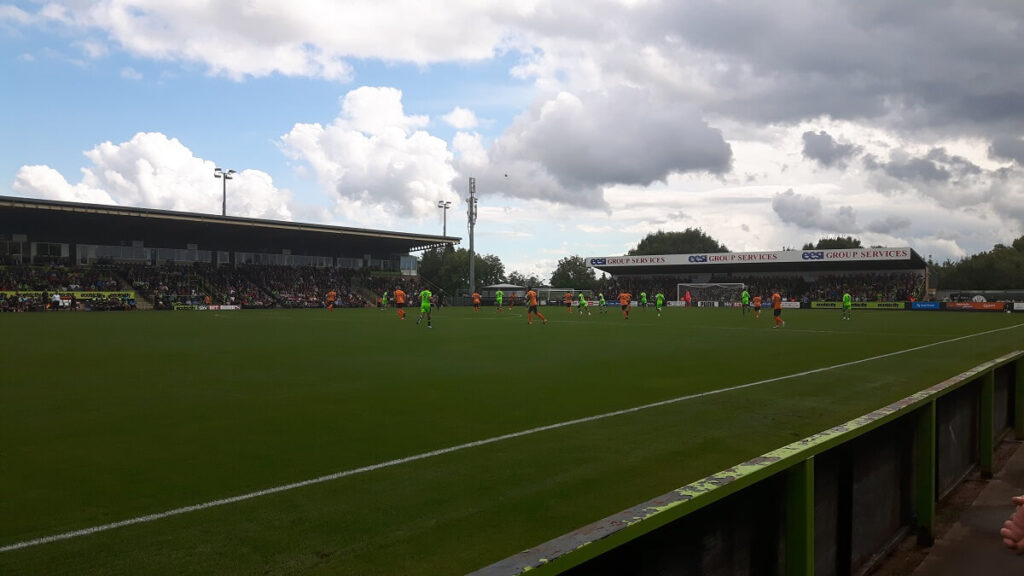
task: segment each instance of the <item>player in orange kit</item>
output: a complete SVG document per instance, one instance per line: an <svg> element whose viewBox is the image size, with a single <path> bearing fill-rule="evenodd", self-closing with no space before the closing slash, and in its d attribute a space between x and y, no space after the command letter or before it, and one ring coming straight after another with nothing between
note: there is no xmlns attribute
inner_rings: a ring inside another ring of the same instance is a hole
<svg viewBox="0 0 1024 576"><path fill-rule="evenodd" d="M534 314L541 319L543 324L547 323L546 319L538 310L538 300L537 302L538 294L529 286L526 296L528 303L528 322L531 326L533 322L533 316Z"/></svg>
<svg viewBox="0 0 1024 576"><path fill-rule="evenodd" d="M784 327L786 323L781 318L782 299L777 290L772 295L772 302L774 321L773 328Z"/></svg>
<svg viewBox="0 0 1024 576"><path fill-rule="evenodd" d="M394 291L395 307L397 311L399 317L403 320L405 319L405 314L406 294L399 285Z"/></svg>
<svg viewBox="0 0 1024 576"><path fill-rule="evenodd" d="M618 296L620 303L622 312L624 319L629 320L629 313L632 296L629 292L623 291Z"/></svg>

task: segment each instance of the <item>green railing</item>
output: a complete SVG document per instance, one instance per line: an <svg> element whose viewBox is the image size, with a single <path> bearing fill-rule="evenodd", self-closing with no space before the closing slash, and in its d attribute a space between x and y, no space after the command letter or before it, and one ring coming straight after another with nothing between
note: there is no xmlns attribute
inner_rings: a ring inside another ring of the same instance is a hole
<svg viewBox="0 0 1024 576"><path fill-rule="evenodd" d="M991 477L996 439L1011 428L1018 438L1024 438L1024 352L1017 351L985 363L881 409L773 451L613 515L472 573L477 576L504 576L524 573L543 574L681 573L686 574L779 574L798 576L858 574L902 538L916 530L919 544L932 544L937 500L975 468ZM731 555L745 560L717 560L728 568L708 568L717 558ZM757 493L755 515L745 512L752 495ZM822 474L815 474L818 462L824 463ZM715 544L700 548L701 539Z"/></svg>

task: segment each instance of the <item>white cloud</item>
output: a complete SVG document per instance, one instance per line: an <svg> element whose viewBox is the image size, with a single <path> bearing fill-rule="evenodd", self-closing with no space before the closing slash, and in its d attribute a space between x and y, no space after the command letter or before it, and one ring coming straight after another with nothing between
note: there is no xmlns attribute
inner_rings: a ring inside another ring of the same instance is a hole
<svg viewBox="0 0 1024 576"><path fill-rule="evenodd" d="M730 169L732 152L720 131L708 125L696 110L684 105L662 101L650 91L624 86L610 86L603 90L577 93L561 91L535 102L490 147L486 164L479 155L460 159L460 171L481 176L493 182L491 190L509 198L540 199L551 202L602 209L609 209L604 194L606 187L620 184L649 185L677 173L696 172L724 173Z"/></svg>
<svg viewBox="0 0 1024 576"><path fill-rule="evenodd" d="M6 24L11 23L18 25L26 25L30 24L35 20L35 16L16 6L10 5L0 5L0 23Z"/></svg>
<svg viewBox="0 0 1024 576"><path fill-rule="evenodd" d="M467 0L448 2L442 10L433 4L410 0L383 3L366 0L339 3L331 0L310 0L297 9L293 4L263 1L251 2L182 3L147 0L102 0L86 3L69 0L53 0L38 11L40 17L88 32L99 31L132 55L161 60L202 63L210 72L238 79L248 76L258 77L276 74L350 80L353 68L344 60L370 58L426 64L445 61L476 61L491 58L510 32L509 15L530 8L530 4L494 7ZM10 9L8 19L32 17L23 10Z"/></svg>
<svg viewBox="0 0 1024 576"><path fill-rule="evenodd" d="M473 111L462 107L455 107L450 113L442 117L443 120L458 130L468 130L474 128L478 125L477 117Z"/></svg>
<svg viewBox="0 0 1024 576"><path fill-rule="evenodd" d="M912 223L910 219L902 216L888 216L884 218L870 222L866 227L868 231L880 234L891 234L900 230L908 228Z"/></svg>
<svg viewBox="0 0 1024 576"><path fill-rule="evenodd" d="M101 204L117 204L107 191L92 187L84 183L72 185L57 171L47 166L35 165L21 167L14 178L13 189L24 196L46 199Z"/></svg>
<svg viewBox="0 0 1024 576"><path fill-rule="evenodd" d="M403 109L400 90L391 88L361 87L345 95L340 115L329 124L296 124L289 133L281 137L281 148L289 157L309 165L324 190L338 201L338 209L348 218L358 217L358 210L367 210L374 220L388 216L394 216L421 219L435 213L437 200L449 200L458 205L459 198L451 186L457 174L452 166L453 156L445 141L416 128L427 125L428 118L423 116L407 116Z"/></svg>
<svg viewBox="0 0 1024 576"><path fill-rule="evenodd" d="M109 44L136 57L200 64L213 73L238 78L276 74L350 80L354 71L348 60L372 60L418 64L485 61L510 53L521 57L511 71L516 77L533 79L540 90L551 95L562 90L579 95L607 87L644 86L666 102L678 102L708 113L768 123L796 123L813 117L860 118L914 131L978 132L981 127L1018 134L1024 120L1018 104L1021 93L1019 74L1008 73L1024 54L1018 31L1024 9L1017 3L950 0L931 7L923 18L917 5L822 0L811 7L754 0L743 2L593 0L584 4L546 0L491 3L462 0L447 1L442 8L416 0L396 0L391 2L311 0L295 6L274 1L160 2L153 0L50 0L35 12L4 6L0 19L16 22L57 22L84 38L103 37Z"/></svg>
<svg viewBox="0 0 1024 576"><path fill-rule="evenodd" d="M143 80L143 74L131 67L126 67L121 70L120 76L123 78L131 80Z"/></svg>
<svg viewBox="0 0 1024 576"><path fill-rule="evenodd" d="M361 87L346 94L342 100L342 113L339 119L343 118L347 126L354 130L367 134L376 135L392 129L399 129L406 133L418 128L426 127L429 122L428 116L406 116L402 103L402 91L396 88L384 87Z"/></svg>
<svg viewBox="0 0 1024 576"><path fill-rule="evenodd" d="M709 127L696 110L662 101L648 91L619 86L580 95L562 92L536 106L528 113L520 117L495 146L500 155L539 163L562 185L570 189L581 189L610 184L650 184L678 172L701 171L716 173L727 172L730 168L731 150L719 131Z"/></svg>
<svg viewBox="0 0 1024 576"><path fill-rule="evenodd" d="M474 174L479 170L485 169L488 164L488 153L480 134L475 133L457 132L453 139L452 147L460 162L464 168L469 168L469 172Z"/></svg>
<svg viewBox="0 0 1024 576"><path fill-rule="evenodd" d="M13 189L26 196L60 200L114 204L192 212L220 213L222 204L222 182L213 178L214 163L194 156L191 151L177 140L158 133L138 133L130 141L117 144L105 142L86 152L85 156L92 162L92 166L83 168L81 182L72 185L57 171L45 166L24 166L17 172ZM276 188L268 174L255 170L242 170L228 185L228 215L290 220L290 192Z"/></svg>
<svg viewBox="0 0 1024 576"><path fill-rule="evenodd" d="M78 47L85 53L87 57L93 60L105 57L109 53L109 49L104 43L93 40L87 40L78 43Z"/></svg>
<svg viewBox="0 0 1024 576"><path fill-rule="evenodd" d="M772 208L782 221L803 228L831 233L844 233L857 232L856 218L853 208L849 206L838 206L833 214L826 214L819 198L799 194L790 189L776 195L772 200Z"/></svg>
<svg viewBox="0 0 1024 576"><path fill-rule="evenodd" d="M255 170L243 170L236 174L229 184L228 197L228 215L281 220L292 220L292 196L289 191L279 189L274 185L272 177L263 171Z"/></svg>

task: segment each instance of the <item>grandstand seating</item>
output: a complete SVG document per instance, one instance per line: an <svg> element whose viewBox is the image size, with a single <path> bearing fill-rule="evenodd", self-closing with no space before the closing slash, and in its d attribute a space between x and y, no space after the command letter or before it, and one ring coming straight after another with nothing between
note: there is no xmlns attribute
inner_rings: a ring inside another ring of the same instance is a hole
<svg viewBox="0 0 1024 576"><path fill-rule="evenodd" d="M136 265L126 266L132 288L153 302L155 309L172 309L176 304L203 305L209 296L211 304L240 306L244 308L314 308L323 306L325 294L333 290L340 294L336 306L359 307L368 305L367 301L356 294L352 288L353 271L337 269L307 267L253 266L234 267L225 265L195 264L187 266L173 266L155 267Z"/></svg>

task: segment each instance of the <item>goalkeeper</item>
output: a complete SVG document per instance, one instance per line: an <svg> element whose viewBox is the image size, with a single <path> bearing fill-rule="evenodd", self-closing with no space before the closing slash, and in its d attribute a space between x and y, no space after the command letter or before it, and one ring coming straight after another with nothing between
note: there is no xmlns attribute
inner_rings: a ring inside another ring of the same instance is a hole
<svg viewBox="0 0 1024 576"><path fill-rule="evenodd" d="M748 291L744 288L741 294L742 308L742 314L745 315L750 306L750 296Z"/></svg>

